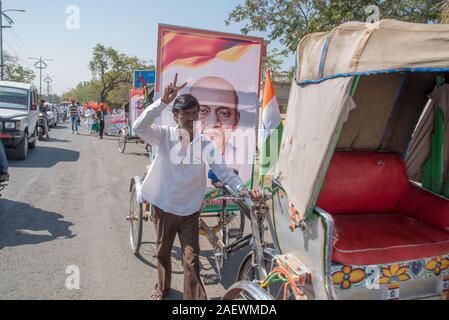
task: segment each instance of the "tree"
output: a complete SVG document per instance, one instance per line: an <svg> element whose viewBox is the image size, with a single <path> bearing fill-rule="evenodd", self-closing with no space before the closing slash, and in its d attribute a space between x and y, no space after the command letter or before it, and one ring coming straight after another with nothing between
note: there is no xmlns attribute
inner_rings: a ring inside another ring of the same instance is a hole
<svg viewBox="0 0 449 320"><path fill-rule="evenodd" d="M121 54L115 49L98 44L94 49L93 57L89 65L90 70L100 79L98 81L101 87L100 94L100 102L106 103L109 95L113 90L124 84L130 84L132 80L132 71L139 69L146 69L148 68L143 61L140 60L136 57L130 57L124 54Z"/></svg>
<svg viewBox="0 0 449 320"><path fill-rule="evenodd" d="M442 19L441 17L442 23L449 24L449 1L444 1L442 8Z"/></svg>
<svg viewBox="0 0 449 320"><path fill-rule="evenodd" d="M379 7L380 19L397 19L402 21L423 23L440 21L442 0L355 0L351 1L341 0L245 0L244 4L238 5L228 16L225 22L228 26L231 22L245 23L240 32L247 34L252 31L268 32L269 40L278 40L291 51L295 50L301 38L310 33L328 31L342 23L353 20L360 21L366 21L374 12L370 9L374 6Z"/></svg>
<svg viewBox="0 0 449 320"><path fill-rule="evenodd" d="M27 83L31 83L36 78L34 71L19 64L18 62L18 58L12 55L7 52L4 52L4 65L5 63L4 72L4 80L9 81L22 82Z"/></svg>
<svg viewBox="0 0 449 320"><path fill-rule="evenodd" d="M109 96L108 101L108 105L112 107L121 106L126 103L129 102L130 89L130 85L126 83L127 84L122 84L118 86L115 90L113 90Z"/></svg>
<svg viewBox="0 0 449 320"><path fill-rule="evenodd" d="M100 97L101 89L102 87L100 81L87 81L85 82L81 82L74 88L67 92L63 94L63 99L67 102L71 97L77 101L81 102L94 101L98 101Z"/></svg>
<svg viewBox="0 0 449 320"><path fill-rule="evenodd" d="M282 70L282 65L284 60L287 56L289 52L288 50L280 50L276 48L269 53L267 55L263 68L263 72L264 78L268 69L271 69L272 80L282 82L290 81L293 77L293 69L289 71Z"/></svg>

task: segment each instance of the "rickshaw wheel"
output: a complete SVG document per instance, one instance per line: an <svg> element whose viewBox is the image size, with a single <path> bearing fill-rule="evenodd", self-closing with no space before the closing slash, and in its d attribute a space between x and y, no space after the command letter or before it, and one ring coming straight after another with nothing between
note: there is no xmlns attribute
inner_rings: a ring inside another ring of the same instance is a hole
<svg viewBox="0 0 449 320"><path fill-rule="evenodd" d="M253 282L245 281L241 281L233 285L225 294L222 300L227 300L225 301L234 300L252 300L265 301L274 300L272 296L268 292L263 289L257 284Z"/></svg>
<svg viewBox="0 0 449 320"><path fill-rule="evenodd" d="M262 280L262 276L259 274L257 266L255 264L254 251L250 251L247 255L243 260L239 268L237 275L236 282L245 281L256 281ZM270 273L272 266L273 261L276 257L276 253L275 253L268 249L264 251L263 263L264 262L267 273Z"/></svg>
<svg viewBox="0 0 449 320"><path fill-rule="evenodd" d="M137 199L137 193L136 186L134 185L131 192L130 205L129 215L128 219L130 226L130 241L132 250L135 255L139 255L140 248L142 243L143 221L143 209L141 205Z"/></svg>
<svg viewBox="0 0 449 320"><path fill-rule="evenodd" d="M253 282L262 281L263 279L262 275L260 275L257 266L255 263L254 252L252 251L244 258L240 266L239 270L237 274L236 282L246 282L244 281ZM276 256L275 252L265 250L263 260L267 274L271 273L273 261ZM274 300L281 300L280 295L283 287L279 284L273 284L264 289L273 297Z"/></svg>
<svg viewBox="0 0 449 320"><path fill-rule="evenodd" d="M121 130L119 136L118 143L119 141L119 152L123 154L125 152L127 141L126 132L123 130Z"/></svg>

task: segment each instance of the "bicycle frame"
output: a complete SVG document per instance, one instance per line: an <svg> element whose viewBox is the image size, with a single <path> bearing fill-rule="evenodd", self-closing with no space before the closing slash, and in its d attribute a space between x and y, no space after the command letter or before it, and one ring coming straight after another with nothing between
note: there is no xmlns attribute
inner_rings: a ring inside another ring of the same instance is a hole
<svg viewBox="0 0 449 320"><path fill-rule="evenodd" d="M257 267L260 275L264 277L267 275L267 271L263 262L264 250L266 246L265 241L265 232L263 224L267 219L272 236L274 229L273 229L270 217L268 213L269 209L266 203L266 199L255 203L248 197L250 196L241 197L235 194L233 190L228 186L224 185L225 192L231 196L226 198L233 202L244 214L251 222L251 231L253 232L234 244L228 250L229 253L240 249L253 243L253 249L255 253Z"/></svg>

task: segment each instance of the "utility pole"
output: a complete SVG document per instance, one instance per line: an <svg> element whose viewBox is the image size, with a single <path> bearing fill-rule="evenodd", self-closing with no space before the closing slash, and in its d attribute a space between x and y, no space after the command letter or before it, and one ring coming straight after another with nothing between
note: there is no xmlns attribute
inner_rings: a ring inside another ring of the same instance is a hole
<svg viewBox="0 0 449 320"><path fill-rule="evenodd" d="M0 70L0 75L2 82L4 79L4 64L3 43L3 29L7 28L11 28L14 23L14 21L5 13L8 12L27 12L24 10L12 9L3 11L2 0L0 0L0 66L1 72ZM9 25L5 26L3 24L3 17L8 21Z"/></svg>
<svg viewBox="0 0 449 320"><path fill-rule="evenodd" d="M47 77L43 80L47 85L46 92L47 90L46 94L47 92L47 97L49 97L51 93L51 84L53 81L53 80L47 73Z"/></svg>
<svg viewBox="0 0 449 320"><path fill-rule="evenodd" d="M42 99L42 70L47 68L48 66L48 64L44 61L53 61L53 59L43 59L42 56L39 58L28 58L31 60L37 60L37 61L34 65L38 70L39 68L40 87L40 90L39 99Z"/></svg>

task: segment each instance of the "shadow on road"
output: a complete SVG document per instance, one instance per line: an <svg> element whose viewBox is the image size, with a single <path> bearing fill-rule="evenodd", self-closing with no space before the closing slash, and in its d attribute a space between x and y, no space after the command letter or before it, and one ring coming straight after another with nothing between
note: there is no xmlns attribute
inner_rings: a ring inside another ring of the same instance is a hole
<svg viewBox="0 0 449 320"><path fill-rule="evenodd" d="M15 247L25 245L31 245L63 239L70 239L77 236L70 231L72 223L64 220L62 215L33 207L28 204L19 202L12 201L5 199L0 199L0 250L6 247Z"/></svg>
<svg viewBox="0 0 449 320"><path fill-rule="evenodd" d="M220 284L226 289L232 286L236 281L237 274L239 265L250 250L250 248L246 248L234 253L225 263L223 268L221 271L222 278ZM142 242L141 254L137 257L141 262L155 270L157 270L156 245L154 242ZM214 258L214 250L201 250L200 257L201 273L202 277L208 275L216 275L217 270ZM172 253L172 274L183 275L182 256L181 248L174 246ZM174 291L171 291L170 295L165 299L170 300L182 300L182 293ZM221 297L209 296L209 299L216 300L221 300ZM206 284L206 291L208 286Z"/></svg>
<svg viewBox="0 0 449 320"><path fill-rule="evenodd" d="M10 161L10 167L17 168L50 168L54 166L60 162L77 162L80 156L80 153L72 150L50 147L38 146L36 149L31 151L28 156L27 160L23 161Z"/></svg>
<svg viewBox="0 0 449 320"><path fill-rule="evenodd" d="M69 127L65 125L58 124L56 127L50 128L53 130L68 129Z"/></svg>
<svg viewBox="0 0 449 320"><path fill-rule="evenodd" d="M141 153L133 152L127 153L125 152L124 154L129 156L142 157L149 157L149 154L147 153Z"/></svg>
<svg viewBox="0 0 449 320"><path fill-rule="evenodd" d="M72 141L64 139L59 139L50 137L49 141L47 142L56 142L65 143L69 143Z"/></svg>
<svg viewBox="0 0 449 320"><path fill-rule="evenodd" d="M151 268L157 270L156 246L156 243L152 242L143 242L141 248L140 253L137 257L139 261L140 261ZM172 255L172 274L183 274L182 259L181 249L177 246L173 246Z"/></svg>

